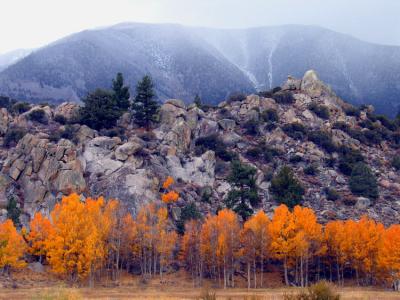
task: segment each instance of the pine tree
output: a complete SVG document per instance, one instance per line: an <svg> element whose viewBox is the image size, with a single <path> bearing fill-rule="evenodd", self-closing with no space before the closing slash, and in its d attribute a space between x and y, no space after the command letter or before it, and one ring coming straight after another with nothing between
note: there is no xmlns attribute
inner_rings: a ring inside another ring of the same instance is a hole
<svg viewBox="0 0 400 300"><path fill-rule="evenodd" d="M80 111L80 117L83 123L94 129L98 130L104 128L109 128L113 127L118 119L121 115L121 111L117 107L115 98L112 92L102 89L98 89L91 93L90 93L82 100L84 104Z"/></svg>
<svg viewBox="0 0 400 300"><path fill-rule="evenodd" d="M233 161L231 167L231 172L228 177L228 181L230 182L233 187L229 192L225 201L227 207L232 209L237 213L244 219L246 219L254 213L252 207L258 204L259 200L256 183L255 179L256 169L250 166L243 164L239 161Z"/></svg>
<svg viewBox="0 0 400 300"><path fill-rule="evenodd" d="M198 108L201 108L202 106L202 104L200 96L197 94L196 93L194 100L193 104L194 103Z"/></svg>
<svg viewBox="0 0 400 300"><path fill-rule="evenodd" d="M129 102L130 95L129 88L128 86L124 86L124 79L122 73L117 73L117 75L115 79L113 79L112 84L112 89L113 89L116 102L116 106L123 112L127 111L130 106L130 100Z"/></svg>
<svg viewBox="0 0 400 300"><path fill-rule="evenodd" d="M11 197L9 200L6 208L7 212L7 218L12 220L16 227L17 225L17 228L20 224L20 220L19 220L21 212L20 207L19 209L18 204L14 197Z"/></svg>
<svg viewBox="0 0 400 300"><path fill-rule="evenodd" d="M288 166L284 166L280 171L276 177L272 179L271 184L270 191L274 196L277 202L285 204L292 209L296 205L301 204L303 197L304 193L304 189L298 181L294 177L293 172Z"/></svg>
<svg viewBox="0 0 400 300"><path fill-rule="evenodd" d="M154 100L155 94L153 89L154 85L150 76L146 75L141 81L139 81L136 87L136 95L134 101L132 105L134 118L135 123L149 130L151 123L156 122L157 118L157 112L160 105Z"/></svg>
<svg viewBox="0 0 400 300"><path fill-rule="evenodd" d="M374 199L378 198L379 194L378 191L378 187L376 178L369 167L365 163L359 162L354 167L352 171L351 176L349 180L349 187L353 194L360 196L368 197L369 198Z"/></svg>

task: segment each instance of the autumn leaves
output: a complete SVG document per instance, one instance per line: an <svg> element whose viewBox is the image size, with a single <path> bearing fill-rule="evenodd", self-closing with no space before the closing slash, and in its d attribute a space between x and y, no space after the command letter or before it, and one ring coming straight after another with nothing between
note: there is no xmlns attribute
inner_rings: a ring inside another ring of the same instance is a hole
<svg viewBox="0 0 400 300"><path fill-rule="evenodd" d="M318 223L314 211L308 208L297 206L291 212L284 204L275 209L272 220L262 211L254 215L241 226L236 214L229 210L220 210L217 215L208 215L202 224L196 221L187 222L181 246L181 258L196 284L200 284L203 276L214 278L222 287L235 287L235 275L245 272L248 287L262 287L264 283L263 275L265 266L280 262L283 268L283 277L286 284L293 284L306 287L310 282L325 278L343 284L345 276L355 278L359 284L367 285L384 282L395 283L400 279L400 225L394 225L386 229L382 225L366 217L357 222L352 220L330 222L324 226Z"/></svg>
<svg viewBox="0 0 400 300"><path fill-rule="evenodd" d="M291 211L284 205L277 207L272 218L260 211L242 223L240 217L232 210L222 209L215 215L209 214L202 220L190 220L186 222L184 235L179 236L174 229L174 225L168 217L168 206L180 196L172 189L173 181L171 177L163 183L162 204L151 203L144 206L133 216L119 201L87 198L84 202L79 195L72 194L56 204L48 219L38 212L31 221L29 230L23 229L19 234L10 219L0 225L0 268L7 269L25 267L25 257L49 264L52 271L71 282L83 281L92 284L97 279L107 275L116 281L122 270L139 273L146 279L156 275L161 277L166 270L179 267L185 268L193 279L193 285L200 286L204 278L215 280L222 287L236 287L239 275L246 278L248 288L259 288L266 285L264 272L270 270L272 266L281 266L284 283L304 286L323 278L343 284L346 278L355 278L359 284L367 285L384 282L395 284L400 281L400 225L394 225L388 228L366 217L358 221L333 221L323 225L318 223L313 209L297 206ZM178 196L165 196L173 193Z"/></svg>

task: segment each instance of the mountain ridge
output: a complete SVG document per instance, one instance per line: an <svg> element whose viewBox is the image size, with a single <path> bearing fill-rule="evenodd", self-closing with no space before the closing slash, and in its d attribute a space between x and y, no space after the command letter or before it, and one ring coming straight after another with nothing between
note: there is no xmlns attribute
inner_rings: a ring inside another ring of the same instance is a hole
<svg viewBox="0 0 400 300"><path fill-rule="evenodd" d="M396 112L399 104L400 84L400 47L380 45L362 41L351 36L320 27L305 25L264 26L245 29L221 29L190 27L178 24L128 23L116 24L108 27L86 30L67 36L44 47L0 73L0 94L39 102L47 100L59 102L67 100L77 101L95 87L108 87L111 79L116 73L122 71L131 85L147 72L153 75L160 100L171 98L179 98L190 104L196 94L200 94L204 102L215 104L225 99L230 93L238 91L246 93L269 89L281 85L289 74L299 78L307 69L316 69L322 80L331 85L338 95L356 105L373 104L378 111L393 116Z"/></svg>

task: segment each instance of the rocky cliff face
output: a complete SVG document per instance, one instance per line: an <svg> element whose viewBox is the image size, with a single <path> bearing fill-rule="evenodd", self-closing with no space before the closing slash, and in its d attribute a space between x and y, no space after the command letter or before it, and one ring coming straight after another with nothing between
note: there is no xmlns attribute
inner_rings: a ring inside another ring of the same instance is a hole
<svg viewBox="0 0 400 300"><path fill-rule="evenodd" d="M22 210L21 220L25 225L37 210L47 213L63 195L74 192L93 197L102 195L108 198L117 198L124 202L134 214L143 203L159 199L160 183L169 175L174 176L180 197L171 209L173 218L179 219L181 209L193 201L203 214L214 211L224 205L223 200L231 187L226 178L230 163L212 150L199 151L195 141L200 137L218 137L229 152L238 155L238 159L257 168L257 182L261 204L253 209L271 212L277 205L269 191L271 176L284 165L290 165L306 190L304 205L311 207L316 210L320 220L356 218L366 214L387 224L399 221L400 203L397 198L400 192L400 177L390 162L397 152L395 138L376 140L357 138L354 132L366 134L365 122L373 124L373 129L394 137L396 133L386 129L383 122L372 118L371 107L366 107L357 114L349 113L351 107L339 98L321 82L313 71L308 71L301 80L290 77L279 93L291 93L295 99L291 104L281 104L273 94L264 96L250 95L239 101L222 102L216 107L203 110L194 105L186 106L182 101L173 99L167 101L160 109L160 122L154 130L148 133L131 124L129 112L120 119L119 126L124 133L117 137L106 136L86 126L76 125L61 125L53 120L55 115L64 114L67 119L72 117L77 108L75 104L66 103L56 108L41 107L46 112L47 124L35 123L26 117L30 112L15 116L2 109L0 113L0 131L2 138L15 127L23 128L26 132L15 147L7 148L3 146L0 152L2 167L0 178L0 218L6 218L5 206L12 196L17 200ZM348 176L342 174L335 163L339 158L339 153L330 150L316 139L301 139L286 129L292 124L302 124L307 131L328 133L335 146L345 145L350 148L359 150L377 177L381 195L374 201L352 195L348 187ZM269 161L250 154L260 143L276 151L273 159ZM326 188L335 189L339 197L336 201L327 200ZM67 126L72 134L63 138L55 138L55 132L65 131ZM326 107L329 113L322 118L312 107ZM316 166L316 175L307 175L304 170L311 165ZM265 116L272 111L277 112L272 123ZM249 119L253 122L252 132L248 130ZM39 108L35 105L31 111Z"/></svg>

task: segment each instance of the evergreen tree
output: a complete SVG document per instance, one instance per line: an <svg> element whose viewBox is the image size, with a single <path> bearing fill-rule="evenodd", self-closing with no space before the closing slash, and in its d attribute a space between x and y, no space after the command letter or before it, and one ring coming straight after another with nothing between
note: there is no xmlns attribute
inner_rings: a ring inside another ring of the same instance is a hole
<svg viewBox="0 0 400 300"><path fill-rule="evenodd" d="M372 199L376 199L379 195L378 191L378 187L376 178L369 167L364 163L359 161L354 167L352 171L351 176L349 180L349 185L351 192L355 195L367 197Z"/></svg>
<svg viewBox="0 0 400 300"><path fill-rule="evenodd" d="M81 108L80 113L81 122L86 125L97 130L104 128L109 128L113 127L118 119L121 115L121 111L117 109L116 102L113 92L101 89L98 89L93 92L88 94L82 101L84 102L84 107Z"/></svg>
<svg viewBox="0 0 400 300"><path fill-rule="evenodd" d="M225 201L226 206L233 210L241 216L245 220L254 213L252 207L258 204L259 200L256 182L255 177L256 173L256 169L250 166L243 164L240 161L236 160L231 163L231 171L227 179L232 184L232 188L229 192Z"/></svg>
<svg viewBox="0 0 400 300"><path fill-rule="evenodd" d="M157 114L159 106L158 102L154 100L155 94L153 89L154 85L150 76L146 75L141 81L139 81L136 87L136 95L134 101L132 105L134 118L135 123L148 129L152 123L157 121Z"/></svg>
<svg viewBox="0 0 400 300"><path fill-rule="evenodd" d="M17 202L14 197L11 197L9 200L6 208L7 212L7 218L12 220L15 226L18 227L20 224L20 220L19 220L21 212L20 208L18 206Z"/></svg>
<svg viewBox="0 0 400 300"><path fill-rule="evenodd" d="M177 222L177 232L182 235L185 231L185 223L190 220L196 220L201 219L201 215L196 206L195 203L192 202L182 208L180 217L178 221Z"/></svg>
<svg viewBox="0 0 400 300"><path fill-rule="evenodd" d="M197 94L196 93L194 100L193 104L194 103L198 108L201 108L202 106L202 104L200 96Z"/></svg>
<svg viewBox="0 0 400 300"><path fill-rule="evenodd" d="M270 191L273 195L278 203L284 204L291 208L297 205L302 203L303 199L304 192L304 188L302 186L294 177L293 171L287 166L284 166L277 175L273 178L271 182Z"/></svg>
<svg viewBox="0 0 400 300"><path fill-rule="evenodd" d="M128 86L124 86L124 79L122 73L117 73L117 75L115 79L113 79L112 84L112 88L114 92L117 107L123 112L127 111L130 106L130 100L129 102L130 95Z"/></svg>

